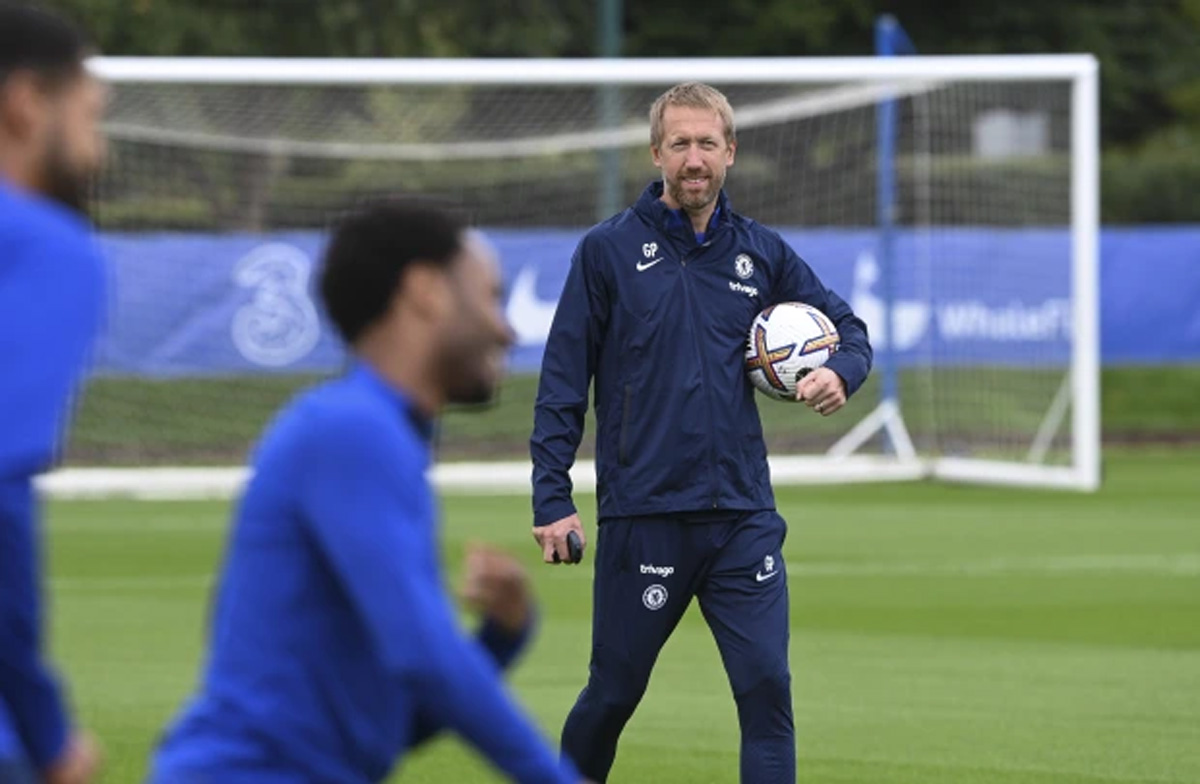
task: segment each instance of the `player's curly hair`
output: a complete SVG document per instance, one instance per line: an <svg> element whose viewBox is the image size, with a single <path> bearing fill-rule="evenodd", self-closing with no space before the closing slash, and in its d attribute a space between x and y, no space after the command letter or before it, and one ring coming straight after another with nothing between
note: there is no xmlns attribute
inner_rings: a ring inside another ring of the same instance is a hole
<svg viewBox="0 0 1200 784"><path fill-rule="evenodd" d="M736 140L736 132L732 107L723 93L708 85L698 82L685 82L676 85L665 92L653 103L649 113L651 137L651 145L656 148L660 146L663 136L663 117L668 106L708 109L716 112L724 124L726 143L733 144Z"/></svg>
<svg viewBox="0 0 1200 784"><path fill-rule="evenodd" d="M11 0L0 0L0 86L12 75L20 71L28 71L37 75L47 87L57 86L81 74L87 57L95 53L95 48L83 32L64 17L47 9L31 3Z"/></svg>
<svg viewBox="0 0 1200 784"><path fill-rule="evenodd" d="M421 262L449 266L462 250L468 226L465 216L455 206L428 199L385 198L368 200L352 209L337 222L324 256L320 285L323 303L330 318L347 344L354 344L365 330L385 315L396 293L404 270L411 264Z"/></svg>

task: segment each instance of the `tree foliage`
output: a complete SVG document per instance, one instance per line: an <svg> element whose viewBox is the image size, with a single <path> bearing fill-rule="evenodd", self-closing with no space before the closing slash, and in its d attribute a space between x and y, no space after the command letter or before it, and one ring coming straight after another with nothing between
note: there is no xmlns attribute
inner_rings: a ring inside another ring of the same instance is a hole
<svg viewBox="0 0 1200 784"><path fill-rule="evenodd" d="M881 12L895 15L923 54L1092 52L1101 62L1102 139L1119 173L1106 174L1106 184L1140 183L1138 193L1177 192L1153 187L1155 178L1184 167L1192 178L1200 160L1200 0L984 0L952 4L941 0L840 0L836 3L787 0L724 0L718 3L670 0L648 3L623 0L623 55L652 57L754 55L759 56L872 54L872 23ZM85 25L105 53L119 55L315 57L590 56L595 50L597 0L135 0L48 0ZM1182 210L1200 220L1200 206ZM1139 200L1126 194L1121 204Z"/></svg>
<svg viewBox="0 0 1200 784"><path fill-rule="evenodd" d="M846 0L836 3L807 3L790 0L729 0L719 3L667 0L649 4L625 0L624 54L637 56L832 55L871 54L873 21L880 12L894 13L924 54L985 53L1094 52L1102 62L1104 139L1112 144L1142 140L1176 121L1200 122L1200 0L986 0L970 3L947 3L942 0ZM415 57L432 56L586 56L594 50L596 0L321 0L205 0L53 0L86 26L106 53L127 55Z"/></svg>

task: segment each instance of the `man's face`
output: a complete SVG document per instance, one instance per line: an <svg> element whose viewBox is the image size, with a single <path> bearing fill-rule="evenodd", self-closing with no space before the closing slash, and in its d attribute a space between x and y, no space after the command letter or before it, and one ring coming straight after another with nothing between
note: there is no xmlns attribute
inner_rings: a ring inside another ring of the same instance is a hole
<svg viewBox="0 0 1200 784"><path fill-rule="evenodd" d="M669 106L664 110L662 139L659 146L651 148L654 163L662 172L667 205L675 209L682 208L690 213L698 212L713 203L724 184L727 168L733 164L736 146L726 141L724 124L717 112L707 109L678 106Z"/></svg>
<svg viewBox="0 0 1200 784"><path fill-rule="evenodd" d="M39 138L34 148L40 149L41 179L46 195L73 208L84 211L92 181L101 168L106 152L106 143L100 127L107 103L107 89L91 75L86 73L46 92Z"/></svg>
<svg viewBox="0 0 1200 784"><path fill-rule="evenodd" d="M503 309L503 291L498 260L493 250L479 236L469 233L458 258L452 261L447 273L455 302L440 333L444 339L439 355L448 403L475 404L487 402L492 398L503 374L507 351L513 341L513 333L506 320Z"/></svg>

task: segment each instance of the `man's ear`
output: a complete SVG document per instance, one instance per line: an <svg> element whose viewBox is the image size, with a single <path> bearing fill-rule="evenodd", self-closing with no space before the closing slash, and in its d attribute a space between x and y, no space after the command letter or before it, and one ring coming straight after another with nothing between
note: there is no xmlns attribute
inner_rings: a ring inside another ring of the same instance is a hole
<svg viewBox="0 0 1200 784"><path fill-rule="evenodd" d="M403 272L396 292L394 305L401 305L412 309L416 315L435 320L444 319L454 303L445 266L430 262L416 261L409 264Z"/></svg>
<svg viewBox="0 0 1200 784"><path fill-rule="evenodd" d="M35 74L29 71L19 71L9 76L0 86L0 128L9 139L25 140L35 135L39 124L44 121L47 97L39 85Z"/></svg>

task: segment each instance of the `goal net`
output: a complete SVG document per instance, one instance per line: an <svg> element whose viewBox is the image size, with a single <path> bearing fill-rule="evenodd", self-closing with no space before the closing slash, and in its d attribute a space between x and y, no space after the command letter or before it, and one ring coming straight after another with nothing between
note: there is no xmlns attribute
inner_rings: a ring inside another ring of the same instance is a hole
<svg viewBox="0 0 1200 784"><path fill-rule="evenodd" d="M734 106L740 148L726 185L734 210L776 229L868 323L877 357L871 379L840 415L825 420L800 407L759 399L776 482L935 477L1090 489L1098 484L1096 77L1091 57L962 58L591 61L307 61L99 58L91 66L113 86L110 164L96 190L93 211L115 273L114 310L73 427L64 469L47 479L55 493L223 494L236 486L249 449L274 410L298 390L340 371L347 361L315 298L314 273L331 219L363 195L401 193L442 195L463 204L500 252L508 290L507 312L518 337L499 404L489 411L448 413L439 435L440 479L447 483L527 490L527 444L539 358L572 250L586 228L630 204L656 175L648 151L648 106L670 84L695 78L723 89ZM586 439L576 477L587 485L591 445Z"/></svg>

